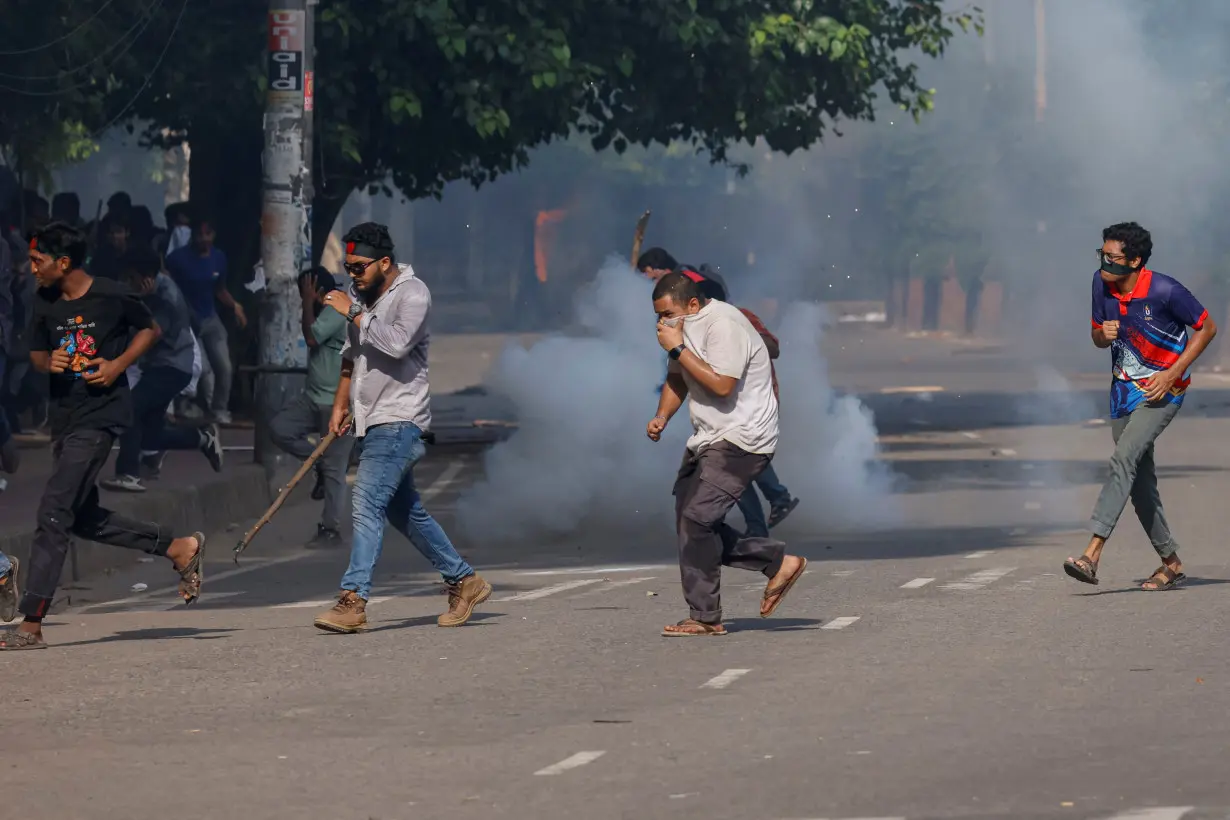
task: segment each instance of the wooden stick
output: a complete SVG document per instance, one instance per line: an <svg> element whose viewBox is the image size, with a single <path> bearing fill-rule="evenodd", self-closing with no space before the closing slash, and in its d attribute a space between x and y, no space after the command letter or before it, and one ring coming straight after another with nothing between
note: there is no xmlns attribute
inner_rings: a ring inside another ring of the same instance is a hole
<svg viewBox="0 0 1230 820"><path fill-rule="evenodd" d="M636 268L637 261L640 255L642 245L648 222L651 214L651 210L646 210L637 221L634 236L634 240L631 257L631 264L633 268Z"/></svg>
<svg viewBox="0 0 1230 820"><path fill-rule="evenodd" d="M278 496L262 516L234 547L234 561L238 563L240 553L244 551L259 531L270 522L298 484L313 468L319 459L336 439L336 435L331 432L324 436L313 452L303 463L300 468L280 492ZM352 415L348 412L344 417L342 426L344 430L350 427Z"/></svg>

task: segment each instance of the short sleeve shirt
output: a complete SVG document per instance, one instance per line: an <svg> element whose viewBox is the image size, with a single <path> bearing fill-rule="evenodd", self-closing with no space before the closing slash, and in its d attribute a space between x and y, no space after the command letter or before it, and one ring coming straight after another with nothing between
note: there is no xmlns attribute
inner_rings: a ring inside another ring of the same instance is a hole
<svg viewBox="0 0 1230 820"><path fill-rule="evenodd" d="M692 452L719 441L727 441L750 453L771 454L776 450L778 434L778 403L774 394L771 362L764 342L748 320L738 308L717 300L710 300L697 314L685 318L684 327L685 346L709 365L717 374L737 379L738 383L733 393L723 398L712 394L696 382L673 360L669 369L681 373L688 387L689 409L694 432L687 445Z"/></svg>
<svg viewBox="0 0 1230 820"><path fill-rule="evenodd" d="M1201 329L1209 313L1185 286L1173 278L1155 271L1143 269L1131 294L1121 294L1102 281L1100 273L1095 273L1092 285L1092 326L1099 329L1107 321L1120 321L1119 337L1112 342L1111 353L1113 377L1110 400L1111 418L1125 417L1145 401L1144 392L1151 377L1170 368L1178 361L1188 344L1187 327ZM1162 402L1180 405L1191 378L1185 372Z"/></svg>
<svg viewBox="0 0 1230 820"><path fill-rule="evenodd" d="M117 434L131 424L131 404L126 374L122 374L110 387L89 385L85 380L92 359L116 360L126 351L132 333L155 326L150 310L135 293L126 286L113 280L95 278L84 296L71 300L64 299L58 290L40 289L34 310L29 337L31 350L47 352L63 347L70 355L70 368L63 373L50 375L50 425L53 439L81 429L106 430Z"/></svg>

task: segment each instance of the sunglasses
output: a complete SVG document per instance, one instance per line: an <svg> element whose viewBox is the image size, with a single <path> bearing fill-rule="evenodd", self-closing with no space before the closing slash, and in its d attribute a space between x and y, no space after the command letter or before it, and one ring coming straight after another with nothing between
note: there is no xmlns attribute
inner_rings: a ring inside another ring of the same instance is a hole
<svg viewBox="0 0 1230 820"><path fill-rule="evenodd" d="M346 263L343 266L346 273L353 277L362 276L369 266L380 260L371 260L366 262Z"/></svg>

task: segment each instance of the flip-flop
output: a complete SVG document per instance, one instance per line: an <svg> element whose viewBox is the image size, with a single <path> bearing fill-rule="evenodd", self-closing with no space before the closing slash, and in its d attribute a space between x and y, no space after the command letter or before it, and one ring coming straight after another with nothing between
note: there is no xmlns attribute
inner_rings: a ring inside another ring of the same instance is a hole
<svg viewBox="0 0 1230 820"><path fill-rule="evenodd" d="M1098 585L1099 581L1097 577L1097 566L1087 557L1083 555L1075 559L1066 560L1063 565L1065 573L1076 580L1093 585Z"/></svg>
<svg viewBox="0 0 1230 820"><path fill-rule="evenodd" d="M0 631L0 651L12 651L42 649L47 648L48 644L43 639L15 629Z"/></svg>
<svg viewBox="0 0 1230 820"><path fill-rule="evenodd" d="M760 617L765 618L770 617L782 603L786 595L802 575L808 564L807 558L802 558L798 569L785 581L777 587L767 586L761 601L776 597L776 599L767 611L761 611Z"/></svg>
<svg viewBox="0 0 1230 820"><path fill-rule="evenodd" d="M196 553L182 569L176 570L181 578L180 593L186 605L190 605L199 600L204 578L203 568L206 543L206 536L200 532L196 532L191 535L198 542L198 549ZM184 597L184 592L189 592L188 596Z"/></svg>
<svg viewBox="0 0 1230 820"><path fill-rule="evenodd" d="M661 634L665 637L711 637L724 636L729 634L722 624L708 624L689 618L678 622L675 626L697 627L692 631L684 631L665 629Z"/></svg>

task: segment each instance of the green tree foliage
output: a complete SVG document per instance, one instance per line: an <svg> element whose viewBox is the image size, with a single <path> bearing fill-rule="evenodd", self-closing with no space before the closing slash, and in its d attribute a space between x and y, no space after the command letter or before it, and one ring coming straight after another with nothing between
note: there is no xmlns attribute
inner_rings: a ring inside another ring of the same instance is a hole
<svg viewBox="0 0 1230 820"><path fill-rule="evenodd" d="M436 195L448 181L466 180L478 185L527 163L529 149L580 131L598 149L681 142L721 163L733 144L764 139L772 149L789 152L812 145L843 119L870 119L884 99L916 116L931 108L931 92L919 86L913 55L939 56L959 29L979 24L977 8L948 13L942 0L686 0L668 3L630 3L625 0L522 0L494 3L451 0L332 0L318 7L316 74L315 228L325 227L354 188L390 178L409 197ZM8 0L4 17L15 22L10 44L64 38L55 50L62 66L82 66L116 42L121 45L76 76L89 80L62 99L61 114L96 128L117 120L148 123L147 138L157 143L187 138L193 145L193 192L217 205L242 190L245 204L253 198L252 168L259 168L266 7L248 0L115 0L79 33L72 30L91 13L72 0ZM22 121L51 115L23 95ZM130 44L120 39L135 21L141 26ZM12 57L3 58L0 68L14 74Z"/></svg>

